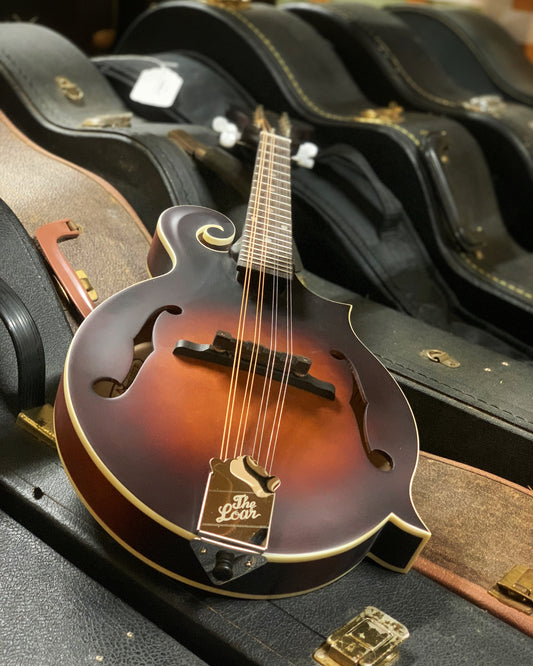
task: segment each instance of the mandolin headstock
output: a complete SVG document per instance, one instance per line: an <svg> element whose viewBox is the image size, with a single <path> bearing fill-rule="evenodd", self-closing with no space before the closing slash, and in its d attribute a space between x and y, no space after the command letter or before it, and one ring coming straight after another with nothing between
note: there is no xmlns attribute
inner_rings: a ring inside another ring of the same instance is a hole
<svg viewBox="0 0 533 666"><path fill-rule="evenodd" d="M225 117L216 117L213 122L213 129L220 134L219 143L226 148L232 148L236 146L244 149L244 158L255 152L259 144L260 132L264 131L271 135L290 139L290 153L293 161L303 168L313 168L315 158L318 152L318 147L311 140L314 130L312 126L299 120L290 119L287 113L277 114L265 110L262 106L258 106L252 114L235 107L230 108Z"/></svg>
<svg viewBox="0 0 533 666"><path fill-rule="evenodd" d="M276 134L292 140L291 129L291 123L287 113L277 114L271 113L269 118L267 115L263 106L259 104L254 111L252 119L254 128L259 132L264 131L270 134Z"/></svg>
<svg viewBox="0 0 533 666"><path fill-rule="evenodd" d="M240 134L239 143L255 151L257 147L261 129L291 139L292 153L296 152L301 144L312 141L315 129L309 124L297 119L290 119L287 113L278 114L258 106L252 114L240 108L230 107L226 115L227 120L235 125Z"/></svg>

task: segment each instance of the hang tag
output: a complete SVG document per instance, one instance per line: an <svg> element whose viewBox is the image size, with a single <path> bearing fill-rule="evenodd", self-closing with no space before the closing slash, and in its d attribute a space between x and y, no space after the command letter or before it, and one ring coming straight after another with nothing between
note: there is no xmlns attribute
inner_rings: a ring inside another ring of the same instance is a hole
<svg viewBox="0 0 533 666"><path fill-rule="evenodd" d="M143 70L140 74L130 93L130 99L136 102L156 107L167 108L171 106L175 101L183 83L183 78L174 71L167 67L162 66Z"/></svg>

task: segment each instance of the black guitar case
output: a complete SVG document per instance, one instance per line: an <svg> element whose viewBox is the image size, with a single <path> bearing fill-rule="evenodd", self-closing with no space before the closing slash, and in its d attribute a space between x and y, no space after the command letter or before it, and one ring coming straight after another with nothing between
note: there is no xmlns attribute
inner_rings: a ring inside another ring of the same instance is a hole
<svg viewBox="0 0 533 666"><path fill-rule="evenodd" d="M136 118L124 105L95 65L73 44L54 31L32 23L2 23L0 27L0 92L3 110L28 137L45 148L101 176L119 190L136 211L149 231L153 231L160 213L169 206L184 203L212 206L216 203L198 168L184 151L166 136L175 125L155 124Z"/></svg>
<svg viewBox="0 0 533 666"><path fill-rule="evenodd" d="M521 357L520 349L531 356L530 352L500 330L466 312L436 270L400 202L377 176L364 156L351 145L335 144L319 152L312 170L294 165L292 176L293 208L293 232L303 263L308 270L330 281L437 326L511 356ZM249 122L257 103L233 78L213 61L197 54L173 51L150 56L103 56L94 60L126 104L141 117L160 122L172 121L210 126L216 116L244 116ZM131 100L131 92L142 73L158 62L179 71L185 82L171 107L163 108ZM192 152L203 165L214 170L233 187L230 175L235 171L235 181L245 168L237 158L224 153L221 147L200 145L190 138ZM232 152L248 163L253 152L238 144ZM295 123L294 132L313 139L312 128ZM247 201L251 176L248 170L240 189Z"/></svg>
<svg viewBox="0 0 533 666"><path fill-rule="evenodd" d="M16 666L33 663L44 665L69 666L82 663L98 663L103 660L130 666L159 666L166 663L175 666L203 666L205 662L75 566L0 509L0 560L8 573L2 582L4 623L0 643L0 654L4 666Z"/></svg>
<svg viewBox="0 0 533 666"><path fill-rule="evenodd" d="M533 201L533 108L486 94L479 95L477 91L459 86L451 79L412 29L402 19L404 13L394 13L357 3L334 3L319 7L306 3L290 4L290 10L306 20L334 45L337 52L355 80L368 97L378 104L387 104L392 99L409 109L444 114L462 123L478 141L488 163L505 224L513 237L527 250L533 250L533 244L528 222ZM533 284L533 267L530 260L522 258L518 249L501 229L498 245L505 248L505 259L501 256L501 265L494 271L504 280L514 280L530 292ZM479 221L490 240L491 232L480 217ZM454 53L454 47L449 44L449 52ZM365 61L365 67L360 66L361 61Z"/></svg>
<svg viewBox="0 0 533 666"><path fill-rule="evenodd" d="M388 9L410 25L424 44L425 48L437 59L450 77L460 86L473 91L478 95L499 95L510 101L533 105L533 65L524 53L524 49L500 23L482 12L466 8L444 7L416 7L404 5L391 6Z"/></svg>
<svg viewBox="0 0 533 666"><path fill-rule="evenodd" d="M127 30L118 46L118 53L149 53L180 49L198 52L214 60L230 72L253 97L273 110L286 111L313 124L317 131L317 142L324 146L339 141L356 146L366 157L378 175L400 200L442 275L451 286L466 309L492 322L529 344L533 310L531 292L507 273L508 268L496 251L483 252L484 247L497 248L492 235L498 236L502 227L488 172L479 148L468 132L452 119L409 112L398 117L371 108L328 43L300 18L265 4L255 3L242 11L222 8L185 0L165 3L146 12ZM523 257L512 254L512 276Z"/></svg>
<svg viewBox="0 0 533 666"><path fill-rule="evenodd" d="M53 404L68 347L72 338L72 332L44 262L28 234L11 209L0 199L0 356L2 360L0 370L0 431L15 419L20 410L41 406L46 402Z"/></svg>

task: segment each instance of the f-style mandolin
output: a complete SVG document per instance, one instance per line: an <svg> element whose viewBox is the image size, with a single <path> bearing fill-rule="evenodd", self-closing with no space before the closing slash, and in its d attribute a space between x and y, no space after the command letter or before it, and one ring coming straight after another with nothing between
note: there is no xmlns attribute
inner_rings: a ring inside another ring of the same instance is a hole
<svg viewBox="0 0 533 666"><path fill-rule="evenodd" d="M358 339L349 324L350 307L317 296L305 287L293 268L290 204L290 140L286 118L275 132L259 112L260 138L246 223L240 243L233 245L234 227L222 214L201 207L180 206L167 209L160 217L147 261L153 278L126 289L100 305L81 325L71 345L55 409L56 431L61 458L82 500L107 531L136 556L172 577L206 590L239 597L274 597L300 593L327 584L350 570L367 554L390 568L406 572L430 535L413 508L410 491L418 454L417 430L409 405L391 375Z"/></svg>

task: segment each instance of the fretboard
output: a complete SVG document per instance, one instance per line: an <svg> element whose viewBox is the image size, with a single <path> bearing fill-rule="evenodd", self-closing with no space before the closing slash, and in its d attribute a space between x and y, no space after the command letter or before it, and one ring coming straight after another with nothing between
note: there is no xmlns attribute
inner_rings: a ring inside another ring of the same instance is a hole
<svg viewBox="0 0 533 666"><path fill-rule="evenodd" d="M245 227L243 233L238 265L288 278L293 276L290 165L290 139L261 130Z"/></svg>

